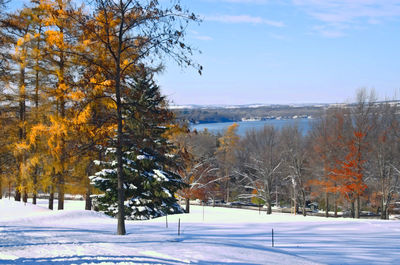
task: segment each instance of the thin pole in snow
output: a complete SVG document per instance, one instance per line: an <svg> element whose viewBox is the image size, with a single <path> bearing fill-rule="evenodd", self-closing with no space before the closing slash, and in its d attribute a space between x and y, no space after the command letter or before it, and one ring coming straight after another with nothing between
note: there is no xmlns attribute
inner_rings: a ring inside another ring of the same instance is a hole
<svg viewBox="0 0 400 265"><path fill-rule="evenodd" d="M168 214L166 214L166 228L168 228L168 217L167 219Z"/></svg>
<svg viewBox="0 0 400 265"><path fill-rule="evenodd" d="M179 217L178 224L178 236L180 236L180 219Z"/></svg>
<svg viewBox="0 0 400 265"><path fill-rule="evenodd" d="M271 236L272 234L272 240L271 238L272 242L272 247L274 247L274 230L272 227L272 232Z"/></svg>

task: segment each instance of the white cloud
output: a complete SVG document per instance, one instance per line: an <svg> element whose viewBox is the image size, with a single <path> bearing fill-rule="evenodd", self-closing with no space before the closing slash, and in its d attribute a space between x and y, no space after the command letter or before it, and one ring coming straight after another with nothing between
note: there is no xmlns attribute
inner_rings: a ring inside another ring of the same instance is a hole
<svg viewBox="0 0 400 265"><path fill-rule="evenodd" d="M377 24L396 17L400 17L400 0L292 0L293 4L305 10L305 12L324 25L324 30L318 30L322 33L330 32L330 34L322 34L331 37L339 37L345 35L344 31L346 27L349 28L355 28L362 24Z"/></svg>
<svg viewBox="0 0 400 265"><path fill-rule="evenodd" d="M209 41L213 40L213 38L209 36L203 35L198 35L193 37L196 39L205 41Z"/></svg>
<svg viewBox="0 0 400 265"><path fill-rule="evenodd" d="M329 27L321 26L316 26L312 29L317 32L324 37L329 38L337 38L342 37L346 35L342 29L337 29Z"/></svg>
<svg viewBox="0 0 400 265"><path fill-rule="evenodd" d="M205 22L206 21L213 21L225 23L239 23L260 24L264 24L275 27L284 27L285 25L284 23L280 21L276 21L265 19L261 17L257 17L248 15L219 15L217 16L208 16L204 17Z"/></svg>
<svg viewBox="0 0 400 265"><path fill-rule="evenodd" d="M192 30L189 32L191 33L193 38L199 40L206 41L210 41L214 39L210 36L205 35L201 35L199 32Z"/></svg>

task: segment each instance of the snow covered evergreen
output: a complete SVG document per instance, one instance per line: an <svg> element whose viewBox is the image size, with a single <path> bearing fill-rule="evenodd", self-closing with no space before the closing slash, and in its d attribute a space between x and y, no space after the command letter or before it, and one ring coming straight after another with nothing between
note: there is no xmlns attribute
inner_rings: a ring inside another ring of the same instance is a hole
<svg viewBox="0 0 400 265"><path fill-rule="evenodd" d="M141 75L133 79L130 84L125 84L124 105L124 131L123 154L125 209L126 219L148 219L165 215L184 212L174 196L176 191L184 186L182 178L174 172L178 162L170 153L172 148L171 143L167 141L165 134L168 129L167 124L171 123L173 116L166 106L164 98L160 95L159 88L154 82L151 75L142 70ZM96 209L112 216L117 216L117 162L114 147L108 147L104 161L95 161L101 170L91 177L92 184L104 193L93 197Z"/></svg>

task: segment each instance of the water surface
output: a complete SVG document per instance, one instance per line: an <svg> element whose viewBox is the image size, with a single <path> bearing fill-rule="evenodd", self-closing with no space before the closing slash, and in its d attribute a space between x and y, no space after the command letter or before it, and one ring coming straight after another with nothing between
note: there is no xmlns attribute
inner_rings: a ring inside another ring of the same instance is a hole
<svg viewBox="0 0 400 265"><path fill-rule="evenodd" d="M312 122L316 120L308 119L304 119L283 119L279 120L277 119L258 121L247 121L235 122L239 125L238 130L238 135L244 136L248 130L253 129L260 130L266 125L273 125L276 129L280 129L285 126L296 125L296 123L305 135L310 129ZM211 132L215 134L219 133L223 133L228 127L234 123L234 122L223 122L219 123L205 123L192 125L191 128L192 130L195 129L198 131L202 131L206 128Z"/></svg>

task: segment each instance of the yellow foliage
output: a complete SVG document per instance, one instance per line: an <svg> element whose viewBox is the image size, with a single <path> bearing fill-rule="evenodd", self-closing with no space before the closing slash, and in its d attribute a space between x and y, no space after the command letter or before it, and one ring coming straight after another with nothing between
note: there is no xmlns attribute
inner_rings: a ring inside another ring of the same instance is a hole
<svg viewBox="0 0 400 265"><path fill-rule="evenodd" d="M237 130L239 125L235 123L228 127L228 128L224 135L218 139L219 143L219 146L217 150L217 155L227 164L233 164L236 158L235 153L235 151L239 148L239 144L240 138L237 134Z"/></svg>
<svg viewBox="0 0 400 265"><path fill-rule="evenodd" d="M89 106L86 108L77 115L73 122L77 125L86 123L89 119L91 115L91 107Z"/></svg>
<svg viewBox="0 0 400 265"><path fill-rule="evenodd" d="M48 128L48 127L43 124L39 123L40 124L37 124L31 128L29 133L28 136L29 142L31 145L35 145L37 137L41 136L42 134L47 132Z"/></svg>
<svg viewBox="0 0 400 265"><path fill-rule="evenodd" d="M23 38L19 38L16 45L18 46L16 47L21 46L25 43L25 42Z"/></svg>
<svg viewBox="0 0 400 265"><path fill-rule="evenodd" d="M26 91L25 90L25 85L21 85L19 88L19 93L22 95L24 95Z"/></svg>
<svg viewBox="0 0 400 265"><path fill-rule="evenodd" d="M17 142L16 144L15 142L14 154L17 156L27 151L28 149L29 151L29 145L25 142Z"/></svg>
<svg viewBox="0 0 400 265"><path fill-rule="evenodd" d="M104 85L102 86L111 86L113 82L112 80L106 80L100 84Z"/></svg>
<svg viewBox="0 0 400 265"><path fill-rule="evenodd" d="M71 92L69 95L69 98L74 101L78 101L83 99L85 96L85 94L81 91L73 91L75 92Z"/></svg>
<svg viewBox="0 0 400 265"><path fill-rule="evenodd" d="M51 45L55 45L56 47L60 49L64 49L67 47L65 42L64 41L64 35L62 32L54 30L47 30L45 33L47 42Z"/></svg>
<svg viewBox="0 0 400 265"><path fill-rule="evenodd" d="M30 160L29 161L29 165L32 167L38 165L40 162L39 156L32 156Z"/></svg>

